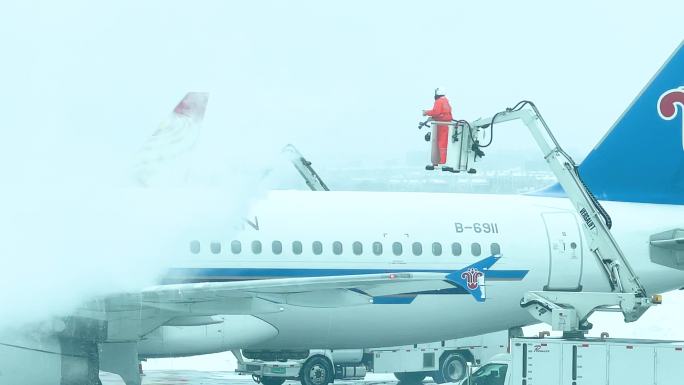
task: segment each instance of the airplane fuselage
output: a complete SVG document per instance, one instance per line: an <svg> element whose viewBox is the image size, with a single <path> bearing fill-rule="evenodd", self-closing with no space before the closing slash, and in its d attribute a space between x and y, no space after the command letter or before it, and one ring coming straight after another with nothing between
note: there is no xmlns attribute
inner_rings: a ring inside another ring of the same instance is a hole
<svg viewBox="0 0 684 385"><path fill-rule="evenodd" d="M258 202L245 220L243 228L221 239L192 239L186 264L170 271L166 282L215 281L410 271L453 272L492 255L502 256L485 275L486 299L480 303L464 290L429 293L407 293L403 295L374 298L371 304L338 307L332 292L327 305L325 294L315 299L291 297L280 311L255 315L277 329L277 336L244 348L343 348L374 347L428 342L480 334L537 322L519 304L524 292L535 290L610 291L608 281L588 246L579 218L567 199L534 196L413 193L313 192L280 191L270 193L267 199ZM652 263L649 258L649 235L680 227L684 208L678 206L603 202L613 219L613 234L650 295L682 287L684 283L684 272Z"/></svg>

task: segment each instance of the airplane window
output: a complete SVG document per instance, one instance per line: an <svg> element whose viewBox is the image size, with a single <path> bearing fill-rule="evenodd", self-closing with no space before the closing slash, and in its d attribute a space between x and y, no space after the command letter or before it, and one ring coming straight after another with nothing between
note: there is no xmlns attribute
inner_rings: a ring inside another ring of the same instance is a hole
<svg viewBox="0 0 684 385"><path fill-rule="evenodd" d="M462 252L462 248L460 243L456 242L453 242L451 246L453 256L460 256Z"/></svg>
<svg viewBox="0 0 684 385"><path fill-rule="evenodd" d="M200 251L200 242L196 240L194 240L190 242L190 251L194 254L198 254Z"/></svg>
<svg viewBox="0 0 684 385"><path fill-rule="evenodd" d="M272 252L277 255L281 254L282 252L282 244L281 242L276 240L272 242Z"/></svg>
<svg viewBox="0 0 684 385"><path fill-rule="evenodd" d="M353 253L356 255L361 255L363 251L363 247L361 242L357 241L352 244Z"/></svg>
<svg viewBox="0 0 684 385"><path fill-rule="evenodd" d="M213 254L219 254L221 251L221 243L219 242L211 242L210 245L210 249Z"/></svg>
<svg viewBox="0 0 684 385"><path fill-rule="evenodd" d="M500 245L497 243L492 243L490 246L490 251L492 255L496 255L501 254Z"/></svg>
<svg viewBox="0 0 684 385"><path fill-rule="evenodd" d="M480 256L481 254L481 245L478 243L472 243L471 246L471 252L473 256Z"/></svg>
<svg viewBox="0 0 684 385"><path fill-rule="evenodd" d="M403 248L401 243L399 242L394 242L392 246L392 248L394 255L399 256L403 253Z"/></svg>
<svg viewBox="0 0 684 385"><path fill-rule="evenodd" d="M333 243L333 252L335 255L339 255L342 254L343 250L342 242L336 241L334 242Z"/></svg>
<svg viewBox="0 0 684 385"><path fill-rule="evenodd" d="M382 255L383 251L383 246L381 242L373 242L372 247L373 253L376 255Z"/></svg>
<svg viewBox="0 0 684 385"><path fill-rule="evenodd" d="M235 240L231 242L231 252L234 254L239 254L241 251L241 242L237 240Z"/></svg>
<svg viewBox="0 0 684 385"><path fill-rule="evenodd" d="M412 245L412 251L414 255L418 256L422 255L422 244L419 242L414 242Z"/></svg>
<svg viewBox="0 0 684 385"><path fill-rule="evenodd" d="M302 243L299 241L294 241L292 244L292 250L294 254L299 255L302 253Z"/></svg>
<svg viewBox="0 0 684 385"><path fill-rule="evenodd" d="M316 255L320 255L322 252L322 243L319 241L315 241L314 243L313 241L312 247L313 253Z"/></svg>
<svg viewBox="0 0 684 385"><path fill-rule="evenodd" d="M440 256L442 253L442 247L441 243L437 242L433 242L432 245L432 254L436 256Z"/></svg>
<svg viewBox="0 0 684 385"><path fill-rule="evenodd" d="M253 254L260 254L262 250L262 245L260 241L256 240L254 241L253 241L251 245L251 249Z"/></svg>

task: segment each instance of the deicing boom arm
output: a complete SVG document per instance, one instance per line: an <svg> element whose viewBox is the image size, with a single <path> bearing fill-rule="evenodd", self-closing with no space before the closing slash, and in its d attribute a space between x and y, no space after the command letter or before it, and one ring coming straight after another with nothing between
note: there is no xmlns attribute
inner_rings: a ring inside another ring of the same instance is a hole
<svg viewBox="0 0 684 385"><path fill-rule="evenodd" d="M617 243L610 232L611 221L609 217L581 179L574 161L561 147L534 105L529 102L521 102L518 106L498 113L491 117L478 120L470 124L475 128L486 128L496 123L501 123L514 120L521 120L528 128L542 152L545 159L583 221L583 230L589 242L589 247L604 269L613 291L633 293L638 297L646 297L646 292ZM528 103L532 108L528 109L522 108Z"/></svg>

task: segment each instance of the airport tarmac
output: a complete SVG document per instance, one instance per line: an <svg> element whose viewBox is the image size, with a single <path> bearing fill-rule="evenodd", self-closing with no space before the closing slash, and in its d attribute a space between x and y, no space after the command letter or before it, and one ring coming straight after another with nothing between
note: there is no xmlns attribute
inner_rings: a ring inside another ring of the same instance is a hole
<svg viewBox="0 0 684 385"><path fill-rule="evenodd" d="M244 385L256 385L251 376L243 375L239 375L234 372L172 370L146 371L142 379L142 385L223 385L227 384ZM392 374L368 374L365 380L349 381L334 381L338 385L394 385L398 382ZM103 385L123 385L124 383L119 376L108 373L101 372L100 376ZM284 385L300 385L300 381L287 381ZM427 378L425 383L430 382Z"/></svg>

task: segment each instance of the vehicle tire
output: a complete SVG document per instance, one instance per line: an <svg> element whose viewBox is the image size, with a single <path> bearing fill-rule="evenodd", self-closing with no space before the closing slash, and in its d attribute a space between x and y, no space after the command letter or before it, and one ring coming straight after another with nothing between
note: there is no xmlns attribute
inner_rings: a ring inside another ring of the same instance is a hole
<svg viewBox="0 0 684 385"><path fill-rule="evenodd" d="M261 377L261 384L266 385L281 385L285 382L285 378L277 377Z"/></svg>
<svg viewBox="0 0 684 385"><path fill-rule="evenodd" d="M427 375L423 372L395 372L394 375L399 382L406 384L416 384L420 383L424 380Z"/></svg>
<svg viewBox="0 0 684 385"><path fill-rule="evenodd" d="M456 382L461 380L467 376L467 362L462 356L456 353L450 353L440 361L440 369L432 374L433 380L438 384L449 382Z"/></svg>
<svg viewBox="0 0 684 385"><path fill-rule="evenodd" d="M303 366L300 372L300 380L302 385L327 385L332 382L334 378L334 374L332 366L328 359L322 356L316 355L308 359Z"/></svg>

